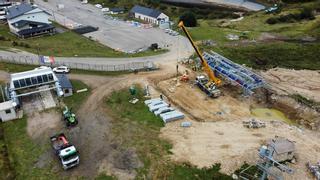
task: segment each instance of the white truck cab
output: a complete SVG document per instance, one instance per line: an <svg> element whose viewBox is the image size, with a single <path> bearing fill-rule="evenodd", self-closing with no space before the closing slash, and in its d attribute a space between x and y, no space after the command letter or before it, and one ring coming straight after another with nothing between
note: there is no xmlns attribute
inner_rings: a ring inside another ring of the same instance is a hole
<svg viewBox="0 0 320 180"><path fill-rule="evenodd" d="M63 167L64 171L65 170L69 169L79 164L80 160L79 159L79 154L74 145L70 144L67 140L66 136L62 133L49 138L51 139L52 146L56 154L59 158Z"/></svg>

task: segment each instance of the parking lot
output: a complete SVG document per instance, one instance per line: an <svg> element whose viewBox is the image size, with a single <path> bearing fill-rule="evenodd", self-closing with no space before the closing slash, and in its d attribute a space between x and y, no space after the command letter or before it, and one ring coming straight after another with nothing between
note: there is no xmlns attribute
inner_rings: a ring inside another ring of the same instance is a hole
<svg viewBox="0 0 320 180"><path fill-rule="evenodd" d="M103 44L120 51L129 52L135 51L148 48L152 43L158 43L160 47L166 47L169 45L177 44L178 36L171 36L167 34L162 30L158 28L150 28L138 27L131 24L127 22L106 17L101 10L90 4L83 4L78 0L67 0L69 1L51 0L47 2L41 0L36 0L35 3L40 7L46 10L53 15L52 19L63 25L69 27L75 27L79 25L89 25L95 27L99 27L98 31L86 34L84 35L88 37L89 36ZM64 9L58 9L58 4L64 4Z"/></svg>

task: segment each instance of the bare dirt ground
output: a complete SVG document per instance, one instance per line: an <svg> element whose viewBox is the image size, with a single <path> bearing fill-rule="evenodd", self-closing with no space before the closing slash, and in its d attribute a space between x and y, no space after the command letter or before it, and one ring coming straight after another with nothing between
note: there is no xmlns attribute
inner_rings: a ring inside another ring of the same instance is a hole
<svg viewBox="0 0 320 180"><path fill-rule="evenodd" d="M271 86L271 88L277 92L277 94L282 95L286 95L299 94L310 99L320 102L320 72L318 71L304 70L292 70L280 68L275 68L262 73L262 75L265 79Z"/></svg>
<svg viewBox="0 0 320 180"><path fill-rule="evenodd" d="M33 139L40 138L45 135L48 136L52 136L57 130L58 129L62 130L64 126L63 122L61 119L61 115L57 110L53 109L41 112L33 113L33 115L28 118L27 131L28 133ZM46 140L50 139L48 138L49 139L44 139Z"/></svg>
<svg viewBox="0 0 320 180"><path fill-rule="evenodd" d="M162 137L170 140L173 144L173 151L172 159L181 162L189 162L200 167L208 167L215 163L222 163L222 171L229 174L240 168L244 161L253 164L258 160L257 149L268 139L275 137L276 135L285 137L296 142L299 159L297 164L291 166L298 171L293 176L288 176L287 179L305 179L305 177L311 178L305 166L305 162L312 161L320 158L319 147L320 149L319 133L307 130L303 132L284 123L277 125L270 124L270 119L261 119L269 122L266 129L253 130L247 129L242 126L242 121L252 118L250 111L251 107L260 106L250 98L242 98L232 89L221 88L225 95L215 99L208 99L205 94L196 87L186 83L182 83L178 86L174 86L177 82L172 79L159 82L158 86L174 104L183 109L190 116L183 121L192 121L192 127L184 129L180 127L180 121L169 123L162 130ZM275 120L281 121L277 119L271 119Z"/></svg>
<svg viewBox="0 0 320 180"><path fill-rule="evenodd" d="M193 118L202 121L211 121L232 120L239 117L246 117L250 115L250 108L249 110L250 103L248 103L249 99L242 99L243 101L238 100L230 95L225 95L219 98L212 100L196 86L192 84L180 83L180 85L176 86L176 79L168 79L170 80L163 81L158 84L158 86L165 95L172 101L187 112L191 114Z"/></svg>
<svg viewBox="0 0 320 180"><path fill-rule="evenodd" d="M319 133L308 130L302 132L283 123L276 125L267 122L267 128L253 130L242 127L242 120L241 117L232 121L208 122L199 122L190 120L193 124L191 128L180 128L180 121L167 124L165 128L162 129L162 137L171 140L173 144L173 151L172 159L181 162L187 161L199 167L208 167L215 163L221 163L222 167L221 171L230 174L240 167L244 161L253 164L258 160L257 151L258 149L267 139L272 138L276 135L285 137L296 142L298 158L297 164L290 165L295 171L294 175L290 176L286 175L286 179L312 179L305 166L306 162L310 161L314 163L320 158L320 146Z"/></svg>

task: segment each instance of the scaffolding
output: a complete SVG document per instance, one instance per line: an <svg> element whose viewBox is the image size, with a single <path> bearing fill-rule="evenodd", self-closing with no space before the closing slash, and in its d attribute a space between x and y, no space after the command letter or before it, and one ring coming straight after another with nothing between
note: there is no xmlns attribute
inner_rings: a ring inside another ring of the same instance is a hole
<svg viewBox="0 0 320 180"><path fill-rule="evenodd" d="M245 95L249 95L253 94L253 90L265 86L265 82L262 77L242 66L233 62L217 53L211 51L211 53L206 52L205 51L203 55L205 59L214 72L215 72L222 76L226 79L240 86L243 90Z"/></svg>

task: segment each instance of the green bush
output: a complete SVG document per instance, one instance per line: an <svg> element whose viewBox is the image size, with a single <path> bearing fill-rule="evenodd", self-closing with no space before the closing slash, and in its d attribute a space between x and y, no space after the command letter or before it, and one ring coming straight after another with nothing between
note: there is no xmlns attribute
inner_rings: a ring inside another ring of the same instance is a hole
<svg viewBox="0 0 320 180"><path fill-rule="evenodd" d="M12 46L18 46L18 43L15 41L13 41L12 44Z"/></svg>
<svg viewBox="0 0 320 180"><path fill-rule="evenodd" d="M197 26L197 20L195 15L190 11L189 11L185 13L181 16L180 17L179 21L183 21L185 26L189 27L193 27Z"/></svg>
<svg viewBox="0 0 320 180"><path fill-rule="evenodd" d="M271 24L275 24L279 22L277 18L273 17L272 17L268 19L267 18L266 23L273 25Z"/></svg>

